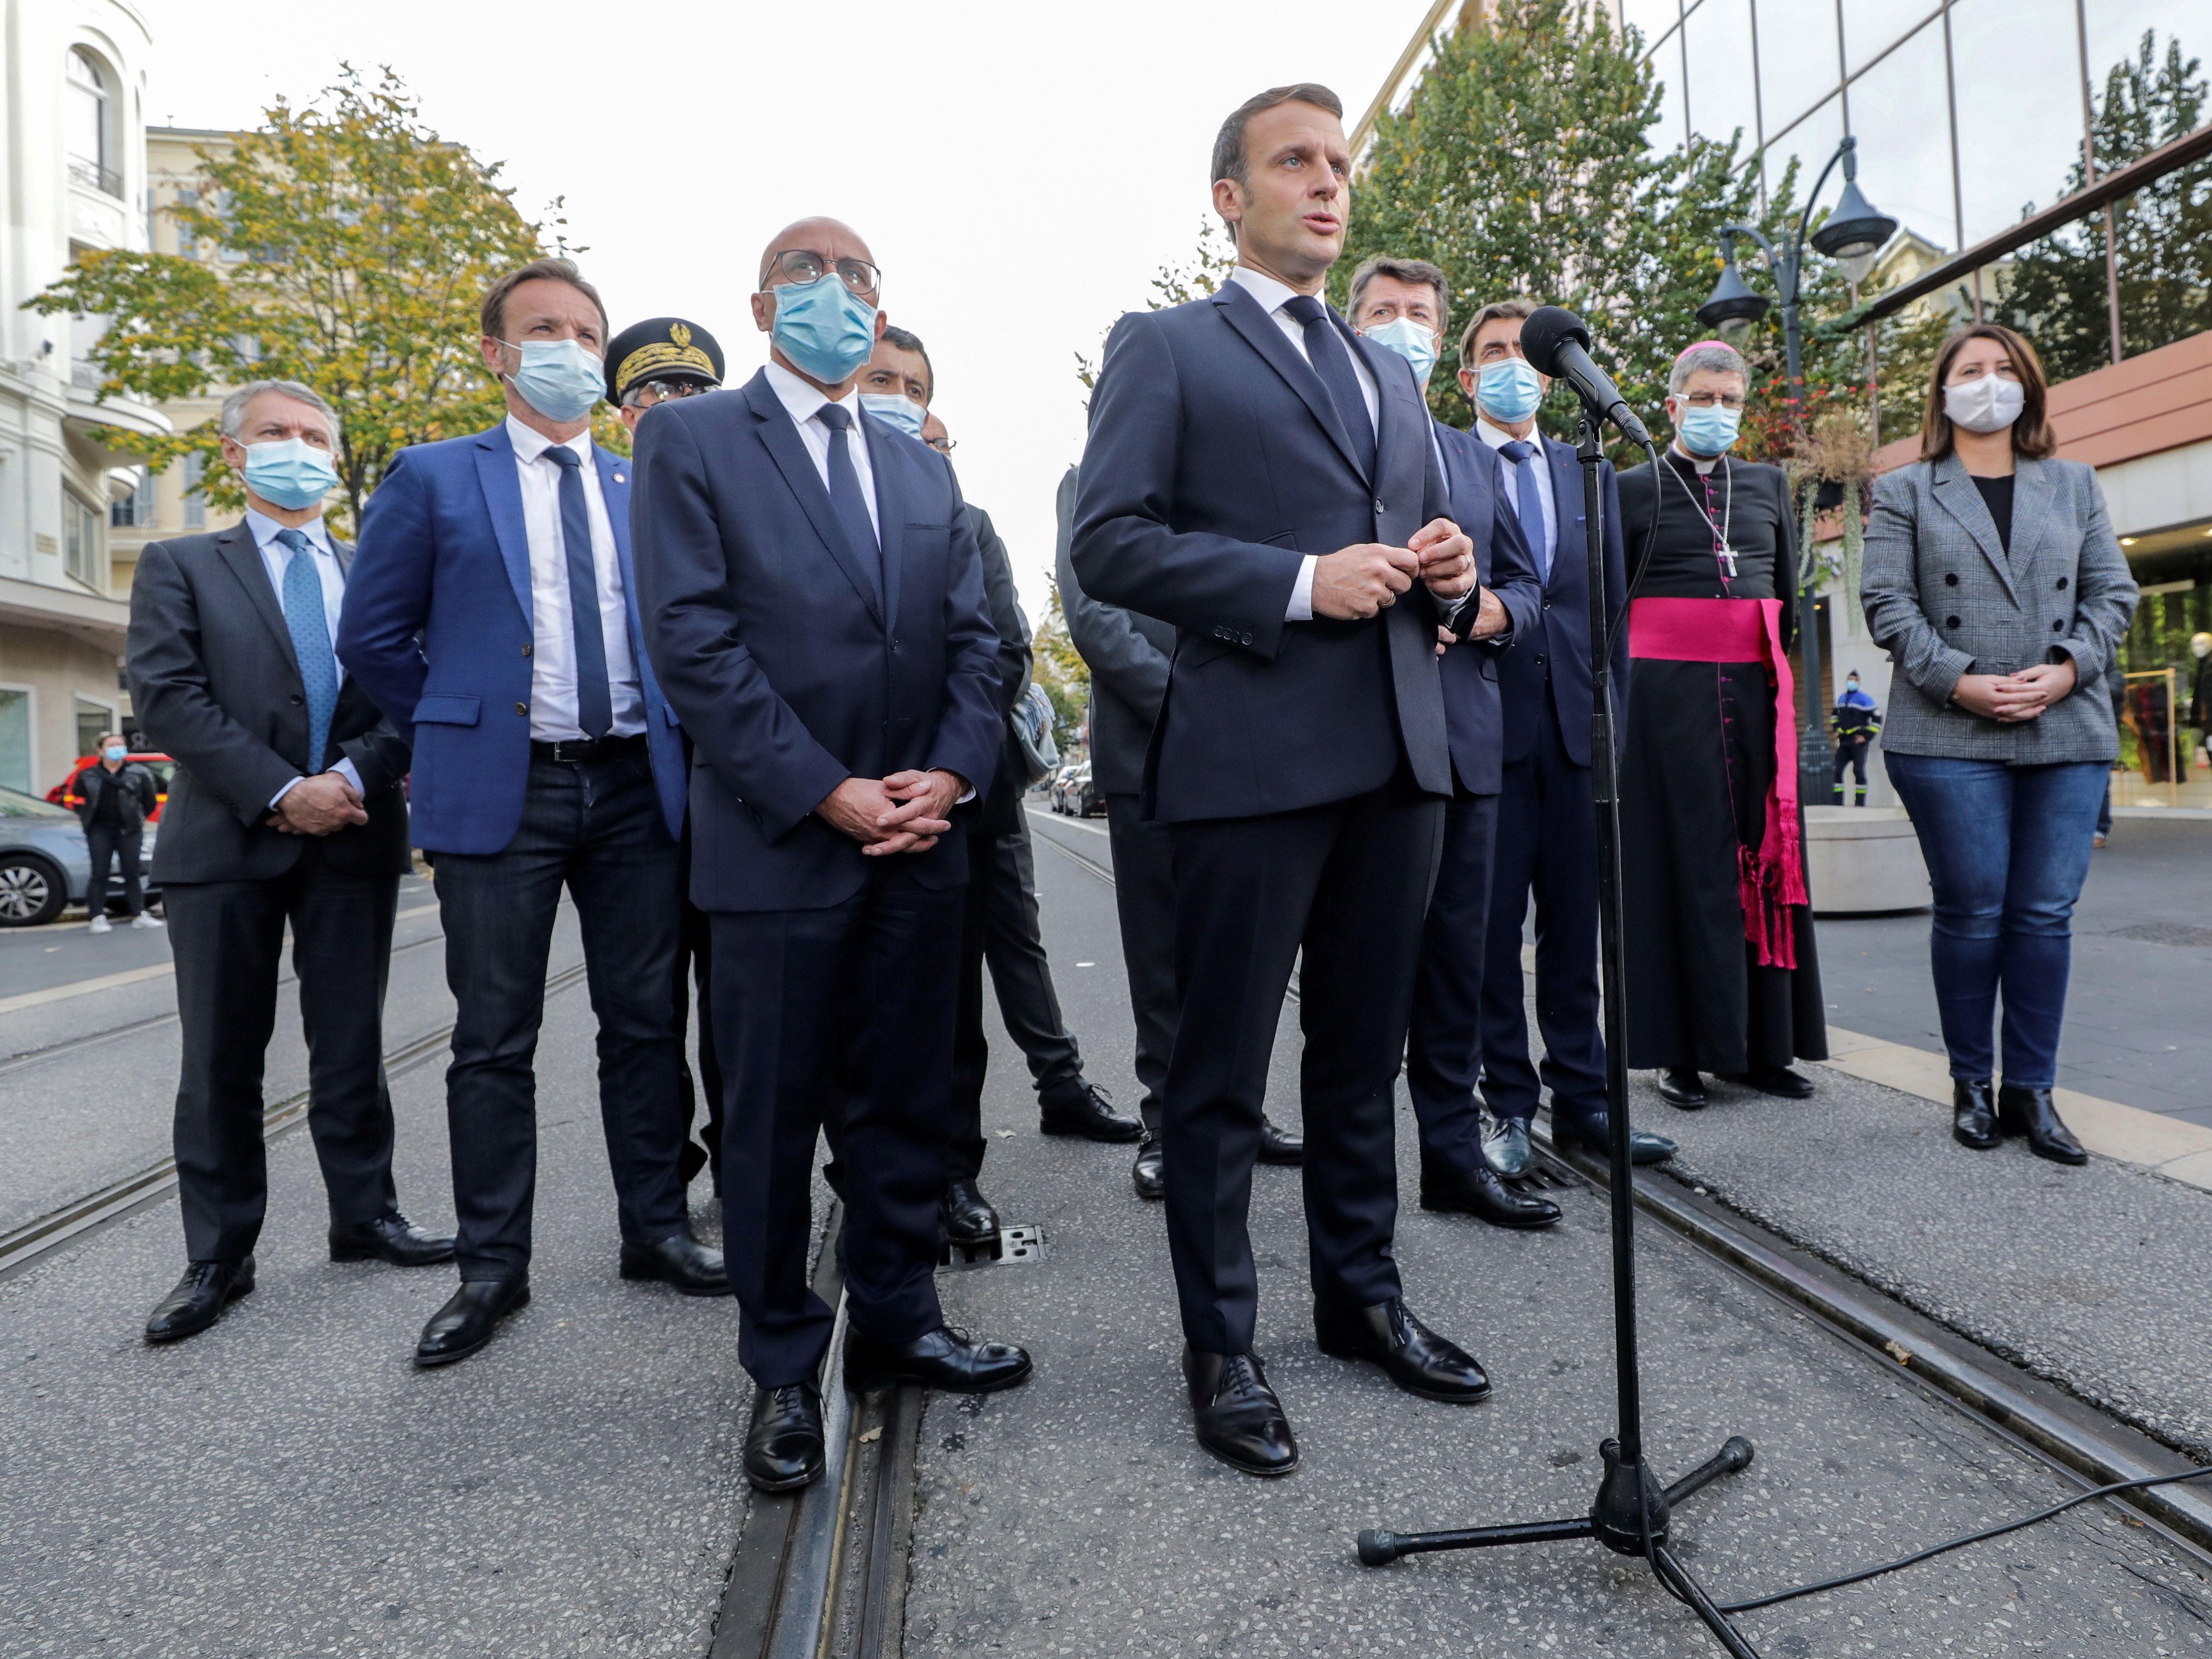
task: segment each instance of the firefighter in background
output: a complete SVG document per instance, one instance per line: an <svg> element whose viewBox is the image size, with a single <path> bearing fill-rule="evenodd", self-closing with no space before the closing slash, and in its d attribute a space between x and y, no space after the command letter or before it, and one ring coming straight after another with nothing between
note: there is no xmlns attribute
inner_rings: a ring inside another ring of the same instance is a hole
<svg viewBox="0 0 2212 1659"><path fill-rule="evenodd" d="M1845 805L1844 776L1847 768L1855 772L1856 794L1850 805L1866 806L1868 785L1867 760L1869 750L1881 725L1881 714L1872 697L1863 690L1856 671L1849 673L1844 688L1834 705L1832 719L1836 739L1834 805Z"/></svg>

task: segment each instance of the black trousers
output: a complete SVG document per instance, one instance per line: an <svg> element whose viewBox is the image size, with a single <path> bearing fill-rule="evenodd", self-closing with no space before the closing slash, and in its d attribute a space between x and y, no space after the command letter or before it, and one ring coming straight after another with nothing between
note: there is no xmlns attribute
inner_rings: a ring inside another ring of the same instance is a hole
<svg viewBox="0 0 2212 1659"><path fill-rule="evenodd" d="M1867 738L1838 738L1833 758L1834 786L1833 805L1845 805L1844 777L1847 769L1855 771L1856 805L1865 805L1868 785L1868 754L1870 744Z"/></svg>
<svg viewBox="0 0 2212 1659"><path fill-rule="evenodd" d="M1144 819L1138 796L1115 794L1105 798L1118 919L1135 1030L1133 1072L1144 1092L1139 1112L1147 1128L1157 1133L1161 1126L1167 1071L1175 1043L1178 1011L1175 958L1175 883L1173 837L1168 826Z"/></svg>
<svg viewBox="0 0 2212 1659"><path fill-rule="evenodd" d="M1407 1079L1417 1121L1424 1165L1464 1172L1480 1157L1477 1087L1482 1059L1481 1013L1498 797L1455 796L1446 805L1443 852L1422 933L1407 1044Z"/></svg>
<svg viewBox="0 0 2212 1659"><path fill-rule="evenodd" d="M680 1078L683 1059L673 1010L678 927L678 844L665 833L642 740L612 758L580 764L533 760L520 823L513 842L495 855L437 854L434 872L447 939L447 981L459 1005L447 1086L461 1276L465 1280L518 1278L529 1263L536 1159L534 1055L544 1012L544 985L561 891L570 892L580 922L591 1003L596 1018L599 1093L623 1238L647 1243L684 1230L688 1220L678 1157L685 1135Z"/></svg>
<svg viewBox="0 0 2212 1659"><path fill-rule="evenodd" d="M1504 769L1494 855L1487 965L1483 985L1483 1096L1493 1116L1528 1120L1539 1104L1540 1076L1530 1057L1522 962L1522 925L1534 890L1536 933L1535 996L1538 1025L1545 1051L1540 1083L1552 1092L1555 1125L1562 1110L1576 1123L1589 1123L1606 1111L1606 1059L1601 1021L1596 826L1590 769L1570 760L1553 720L1547 716L1533 753Z"/></svg>
<svg viewBox="0 0 2212 1659"><path fill-rule="evenodd" d="M254 1249L267 1202L263 1085L266 1048L275 1027L284 932L289 921L309 1065L309 1127L336 1224L367 1222L397 1208L391 1169L394 1124L381 1058L381 1023L398 877L339 875L329 870L321 842L308 838L290 871L270 880L167 884L164 895L174 964L182 1053L173 1134L187 1255L191 1261L238 1261Z"/></svg>
<svg viewBox="0 0 2212 1659"><path fill-rule="evenodd" d="M1030 833L1024 816L1013 831L999 835L971 834L969 843L969 880L965 890L953 1056L951 1179L975 1180L987 1152L981 1121L981 1097L989 1057L982 1018L982 972L988 964L1003 1023L1028 1061L1037 1094L1045 1100L1073 1090L1083 1079L1079 1050L1062 1017L1041 934Z"/></svg>
<svg viewBox="0 0 2212 1659"><path fill-rule="evenodd" d="M818 909L714 914L713 1022L726 1092L724 1250L740 1310L739 1361L761 1389L813 1381L830 1337L834 1313L809 1287L812 1169L817 1135L827 1134L838 1166L836 1188L846 1207L846 1288L855 1327L885 1341L906 1342L943 1323L936 1293L937 1203L949 1169L950 1075L963 890L923 889L896 857L869 862L866 885L845 902Z"/></svg>
<svg viewBox="0 0 2212 1659"><path fill-rule="evenodd" d="M1404 1048L1424 914L1441 848L1445 804L1401 778L1376 791L1312 809L1262 817L1173 823L1180 1023L1167 1077L1163 1129L1168 1233L1185 1334L1195 1348L1232 1354L1251 1348L1256 1310L1256 1275L1246 1222L1270 1060L1289 975L1300 954L1301 1095L1306 1153L1303 1173L1313 1296L1328 1306L1366 1307L1401 1294L1391 1249L1396 1212L1394 1093Z"/></svg>
<svg viewBox="0 0 2212 1659"><path fill-rule="evenodd" d="M679 850L678 890L681 898L672 1003L679 1054L689 1042L693 987L699 1014L696 1032L698 1079L696 1089L690 1065L678 1062L685 1141L678 1159L685 1175L696 1176L702 1159L710 1167L713 1189L719 1199L722 1189L723 1093L720 1066L714 1048L711 1009L711 918L689 901L691 826L687 817ZM699 1126L699 1109L703 1094L706 1117L696 1147L689 1139L694 1127Z"/></svg>
<svg viewBox="0 0 2212 1659"><path fill-rule="evenodd" d="M95 823L86 830L91 867L88 892L88 908L92 918L105 915L111 864L119 858L126 908L130 915L136 918L143 909L141 857L143 827L127 829L120 825Z"/></svg>

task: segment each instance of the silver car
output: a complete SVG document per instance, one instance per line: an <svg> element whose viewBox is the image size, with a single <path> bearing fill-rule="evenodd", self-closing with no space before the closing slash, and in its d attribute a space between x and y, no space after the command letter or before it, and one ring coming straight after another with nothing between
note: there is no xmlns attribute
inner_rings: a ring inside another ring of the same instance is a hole
<svg viewBox="0 0 2212 1659"><path fill-rule="evenodd" d="M22 792L0 786L0 927L34 927L56 921L70 904L86 902L90 882L90 860L86 835L75 812ZM149 871L159 826L149 823L143 830L142 855L144 868ZM120 898L119 872L111 872L110 896ZM146 888L149 899L155 890L149 881Z"/></svg>

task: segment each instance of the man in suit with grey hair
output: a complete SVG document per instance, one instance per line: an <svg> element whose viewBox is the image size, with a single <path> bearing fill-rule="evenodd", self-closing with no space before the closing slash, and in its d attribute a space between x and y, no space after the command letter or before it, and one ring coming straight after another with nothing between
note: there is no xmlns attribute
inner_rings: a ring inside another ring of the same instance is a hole
<svg viewBox="0 0 2212 1659"><path fill-rule="evenodd" d="M275 1021L284 933L289 924L309 1060L309 1126L330 1199L331 1257L419 1267L452 1259L454 1241L414 1228L398 1211L391 1170L394 1122L381 1060L381 1015L398 882L411 863L404 780L410 749L337 662L332 645L352 552L323 522L324 497L336 483L337 417L319 394L295 381L255 381L231 393L219 416L224 460L243 476L247 512L233 529L151 544L142 553L132 592L127 661L137 719L149 740L177 759L154 866L170 922L183 1049L174 1138L189 1268L145 1328L148 1341L172 1341L204 1330L254 1285L253 1250L266 1206L262 1067Z"/></svg>

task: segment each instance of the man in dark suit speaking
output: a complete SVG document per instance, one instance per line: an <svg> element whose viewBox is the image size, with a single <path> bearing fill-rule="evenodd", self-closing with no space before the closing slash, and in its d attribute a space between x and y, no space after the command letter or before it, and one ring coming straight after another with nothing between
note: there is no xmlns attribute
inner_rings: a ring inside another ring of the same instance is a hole
<svg viewBox="0 0 2212 1659"><path fill-rule="evenodd" d="M1316 1335L1326 1352L1374 1362L1409 1392L1455 1402L1483 1398L1490 1385L1474 1359L1420 1324L1406 1307L1391 1252L1396 1212L1393 1097L1452 766L1436 653L1438 623L1487 638L1534 617L1533 583L1477 599L1471 543L1451 521L1426 411L1405 359L1358 338L1318 296L1345 239L1350 161L1335 94L1307 83L1251 98L1224 123L1212 155L1213 205L1237 236L1238 266L1218 294L1170 310L1124 316L1108 343L1081 471L1072 560L1086 593L1176 625L1178 650L1147 760L1147 809L1174 836L1180 1024L1166 1084L1164 1123L1169 1236L1185 1334L1185 1374L1201 1447L1247 1473L1279 1475L1297 1466L1296 1440L1253 1352L1257 1279L1245 1224L1270 1054L1289 975L1300 951L1304 1177Z"/></svg>
<svg viewBox="0 0 2212 1659"><path fill-rule="evenodd" d="M182 1054L173 1133L189 1270L148 1322L148 1340L173 1341L205 1329L255 1284L253 1255L267 1200L262 1088L265 1048L273 1032L286 927L289 924L309 1058L309 1126L331 1203L332 1258L422 1266L452 1259L453 1240L414 1229L398 1211L391 1167L395 1126L381 1060L381 1016L399 878L410 868L408 809L400 788L410 749L334 655L332 641L354 554L323 522L338 426L329 404L303 384L259 380L233 391L218 416L225 459L243 475L247 512L236 527L147 545L133 585L127 659L137 716L149 739L178 761L154 863L171 925Z"/></svg>
<svg viewBox="0 0 2212 1659"><path fill-rule="evenodd" d="M742 389L659 405L638 425L634 511L646 649L692 738L693 900L713 918L713 1038L725 1081L725 1243L741 1316L739 1357L759 1391L744 1462L757 1488L787 1491L818 1477L823 1453L818 1378L834 1313L808 1285L811 1165L817 1134L828 1132L846 1205L847 1385L861 1389L908 1380L946 1391L987 1393L1027 1379L1028 1355L946 1331L934 1288L938 1208L950 1161L951 1049L969 836L952 830L955 809L988 791L1003 733L996 655L975 534L948 461L861 407L856 383L884 325L871 251L842 223L812 218L781 231L764 252L753 316L772 339L770 362Z"/></svg>

